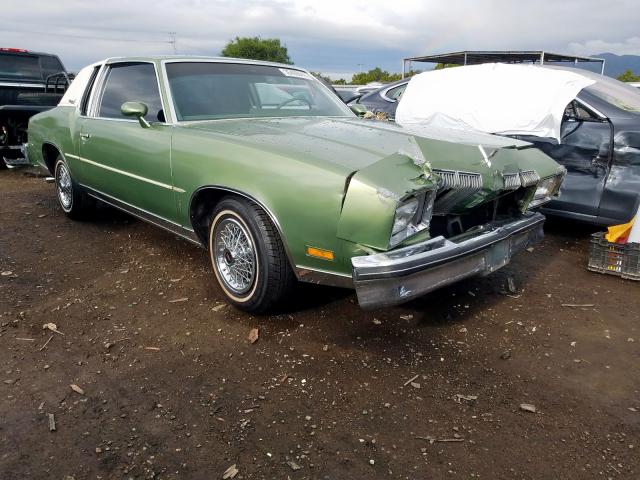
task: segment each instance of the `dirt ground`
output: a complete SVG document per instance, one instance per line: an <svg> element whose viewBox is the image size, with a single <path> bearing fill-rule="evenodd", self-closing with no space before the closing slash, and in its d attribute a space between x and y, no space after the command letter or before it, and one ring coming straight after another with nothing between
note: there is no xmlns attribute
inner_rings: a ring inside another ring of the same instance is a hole
<svg viewBox="0 0 640 480"><path fill-rule="evenodd" d="M469 280L398 308L362 312L352 292L303 284L282 314L268 317L250 316L225 305L211 273L206 252L156 228L105 207L90 222L69 221L57 207L53 186L18 170L0 172L0 479L220 478L235 463L238 479L438 479L442 478L527 479L640 478L640 284L586 271L589 228L569 223L548 223L546 241L489 277ZM259 328L259 340L251 345L246 337L252 328ZM48 322L56 324L60 334L42 328ZM49 431L49 413L54 415L56 431ZM521 403L535 406L535 413L521 409ZM508 293L510 276L517 292Z"/></svg>

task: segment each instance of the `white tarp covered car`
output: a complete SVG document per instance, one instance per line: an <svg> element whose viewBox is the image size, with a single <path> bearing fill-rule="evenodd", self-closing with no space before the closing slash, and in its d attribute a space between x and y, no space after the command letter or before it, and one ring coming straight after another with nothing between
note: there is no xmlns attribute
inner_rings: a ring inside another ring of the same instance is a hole
<svg viewBox="0 0 640 480"><path fill-rule="evenodd" d="M414 132L448 129L453 132L472 129L501 138L505 136L530 142L564 166L567 172L559 197L546 204L541 210L545 213L601 225L610 225L629 221L640 204L640 94L638 89L606 76L574 68L515 64L482 64L425 72L417 75L410 80L399 102L395 116L395 121Z"/></svg>
<svg viewBox="0 0 640 480"><path fill-rule="evenodd" d="M430 125L439 127L477 130L489 133L512 135L523 134L560 139L561 124L565 108L583 88L596 82L592 79L568 70L541 68L535 65L498 64L494 63L444 69L418 74L412 78L403 94L395 115L395 121L402 125Z"/></svg>

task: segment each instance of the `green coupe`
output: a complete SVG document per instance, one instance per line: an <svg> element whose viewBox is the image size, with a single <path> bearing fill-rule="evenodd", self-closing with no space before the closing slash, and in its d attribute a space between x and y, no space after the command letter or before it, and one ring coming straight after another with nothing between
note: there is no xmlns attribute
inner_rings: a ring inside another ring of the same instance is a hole
<svg viewBox="0 0 640 480"><path fill-rule="evenodd" d="M46 167L54 178L60 207L70 218L88 218L97 199L208 248L216 280L231 303L248 311L263 312L286 298L296 280L354 288L361 306L369 308L398 304L465 277L492 272L506 264L512 255L542 238L543 216L528 209L549 200L557 193L565 170L530 144L499 137L459 132L413 132L395 125L358 118L335 94L304 70L289 65L225 58L173 57L112 58L83 68L57 107L30 118L27 151L31 162Z"/></svg>

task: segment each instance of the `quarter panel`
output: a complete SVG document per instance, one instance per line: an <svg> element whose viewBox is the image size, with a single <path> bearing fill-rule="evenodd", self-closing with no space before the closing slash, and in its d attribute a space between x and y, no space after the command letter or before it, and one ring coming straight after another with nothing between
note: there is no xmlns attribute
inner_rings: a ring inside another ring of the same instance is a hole
<svg viewBox="0 0 640 480"><path fill-rule="evenodd" d="M56 147L63 155L75 180L82 181L82 173L80 163L73 157L77 156L80 123L75 106L59 106L31 118L29 123L27 151L31 162L46 168L43 157L43 144L50 144Z"/></svg>

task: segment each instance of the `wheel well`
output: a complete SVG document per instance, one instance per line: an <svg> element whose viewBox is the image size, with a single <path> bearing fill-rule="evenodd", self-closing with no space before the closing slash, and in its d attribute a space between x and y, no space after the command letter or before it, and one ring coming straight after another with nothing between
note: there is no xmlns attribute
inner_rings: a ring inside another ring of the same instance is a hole
<svg viewBox="0 0 640 480"><path fill-rule="evenodd" d="M56 158L60 155L59 149L51 144L45 143L42 148L43 159L45 164L51 175L54 175L55 165Z"/></svg>
<svg viewBox="0 0 640 480"><path fill-rule="evenodd" d="M190 202L189 210L191 223L197 236L203 245L208 249L208 240L209 218L213 210L220 201L226 197L234 197L238 199L253 202L259 208L264 211L274 225L279 236L286 253L288 261L292 268L295 266L279 226L271 212L258 201L252 197L235 191L220 187L211 186L198 189L193 195Z"/></svg>
<svg viewBox="0 0 640 480"><path fill-rule="evenodd" d="M204 246L208 246L208 227L209 217L212 211L222 198L226 196L231 196L242 197L231 192L217 188L203 188L196 191L193 196L190 203L189 210L191 223L197 236Z"/></svg>

